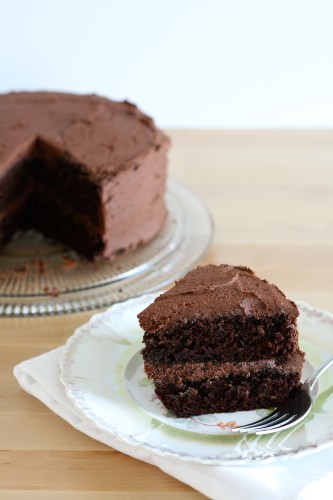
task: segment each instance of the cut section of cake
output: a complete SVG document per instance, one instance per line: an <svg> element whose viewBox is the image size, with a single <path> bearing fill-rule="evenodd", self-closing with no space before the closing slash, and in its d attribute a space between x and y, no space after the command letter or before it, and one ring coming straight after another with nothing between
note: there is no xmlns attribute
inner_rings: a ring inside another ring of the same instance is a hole
<svg viewBox="0 0 333 500"><path fill-rule="evenodd" d="M276 406L286 398L292 389L300 384L304 355L299 349L297 325L298 309L277 287L259 278L247 266L209 265L192 270L170 290L161 295L138 316L140 324L144 331L143 339L145 346L142 352L146 374L154 383L156 393L162 403L178 417L186 417L208 413L229 412Z"/></svg>
<svg viewBox="0 0 333 500"><path fill-rule="evenodd" d="M79 95L51 92L20 92L0 95L0 248L8 242L15 231L33 228L41 231L44 235L64 244L89 259L100 257L112 259L121 253L151 240L163 227L167 214L164 197L165 193L168 139L155 125L153 121L135 106L127 102L117 102L94 95Z"/></svg>

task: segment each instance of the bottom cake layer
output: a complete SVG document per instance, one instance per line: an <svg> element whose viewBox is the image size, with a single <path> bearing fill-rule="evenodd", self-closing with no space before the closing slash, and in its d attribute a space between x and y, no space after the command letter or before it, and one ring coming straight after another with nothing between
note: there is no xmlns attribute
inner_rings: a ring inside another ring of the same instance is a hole
<svg viewBox="0 0 333 500"><path fill-rule="evenodd" d="M160 364L157 370L145 362L145 369L148 376L154 380L155 392L166 408L170 410L178 417L186 418L200 414L230 412L273 407L284 401L291 391L300 384L301 375L304 357L303 353L297 350L287 362L279 363L274 360L267 360L259 362L239 363L224 363L220 365L193 363L187 365L167 367Z"/></svg>

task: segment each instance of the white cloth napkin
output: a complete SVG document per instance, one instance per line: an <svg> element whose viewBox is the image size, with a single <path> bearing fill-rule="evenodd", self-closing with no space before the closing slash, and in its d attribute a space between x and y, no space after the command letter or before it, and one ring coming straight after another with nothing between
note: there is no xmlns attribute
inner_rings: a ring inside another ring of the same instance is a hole
<svg viewBox="0 0 333 500"><path fill-rule="evenodd" d="M166 473L191 486L210 498L218 500L248 500L275 499L292 500L296 499L309 500L320 498L321 500L332 499L333 481L333 447L302 457L280 460L270 463L266 463L230 466L197 465L159 456L153 452L128 445L105 433L83 420L75 408L66 397L64 388L59 380L59 359L61 351L61 347L21 363L14 368L14 374L22 388L28 393L36 397L57 414L78 430L99 441L117 450L136 458L157 466Z"/></svg>

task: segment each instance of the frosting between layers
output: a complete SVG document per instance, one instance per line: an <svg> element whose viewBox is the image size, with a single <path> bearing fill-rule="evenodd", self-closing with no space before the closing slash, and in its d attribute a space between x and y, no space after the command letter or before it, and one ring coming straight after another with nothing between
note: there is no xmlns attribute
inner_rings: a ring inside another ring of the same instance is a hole
<svg viewBox="0 0 333 500"><path fill-rule="evenodd" d="M304 358L304 354L300 350L296 350L289 359L282 361L275 358L257 361L239 362L226 362L218 364L212 362L176 363L171 365L167 365L163 363L152 363L146 360L144 364L145 371L148 377L155 381L153 382L173 384L180 387L184 382L192 382L206 380L211 380L222 377L227 377L230 375L242 375L246 377L253 375L255 372L263 370L273 370L280 373L295 372L301 374Z"/></svg>
<svg viewBox="0 0 333 500"><path fill-rule="evenodd" d="M209 319L226 315L230 317L235 316L252 317L257 318L279 314L287 315L289 321L294 321L299 314L296 305L291 301L275 286L257 277L251 269L241 266L217 265L209 265L203 267L199 267L189 273L171 289L160 296L154 302L138 315L141 327L149 334L168 329L202 318Z"/></svg>

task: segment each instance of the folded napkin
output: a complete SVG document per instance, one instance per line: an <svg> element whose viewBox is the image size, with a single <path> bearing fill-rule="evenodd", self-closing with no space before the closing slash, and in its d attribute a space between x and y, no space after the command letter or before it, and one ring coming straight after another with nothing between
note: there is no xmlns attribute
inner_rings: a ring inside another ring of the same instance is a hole
<svg viewBox="0 0 333 500"><path fill-rule="evenodd" d="M53 411L77 429L91 437L121 452L159 467L162 471L191 486L210 498L225 500L262 500L278 499L288 500L300 499L307 500L318 498L325 500L332 499L333 479L333 447L305 456L279 460L269 463L264 462L251 464L224 466L193 464L170 458L157 455L152 451L130 446L103 432L83 419L73 405L66 397L64 388L59 379L60 374L59 359L62 347L29 360L23 362L14 368L14 374L22 388L27 392L40 400Z"/></svg>

